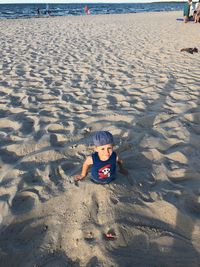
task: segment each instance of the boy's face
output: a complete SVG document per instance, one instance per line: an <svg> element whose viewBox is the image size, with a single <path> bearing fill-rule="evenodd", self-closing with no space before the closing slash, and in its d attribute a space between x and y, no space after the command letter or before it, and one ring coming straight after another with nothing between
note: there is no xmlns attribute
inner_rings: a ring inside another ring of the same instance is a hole
<svg viewBox="0 0 200 267"><path fill-rule="evenodd" d="M105 144L107 145L97 146L96 145L95 150L98 154L100 159L101 160L105 161L109 159L112 154L113 150L113 145L111 144Z"/></svg>

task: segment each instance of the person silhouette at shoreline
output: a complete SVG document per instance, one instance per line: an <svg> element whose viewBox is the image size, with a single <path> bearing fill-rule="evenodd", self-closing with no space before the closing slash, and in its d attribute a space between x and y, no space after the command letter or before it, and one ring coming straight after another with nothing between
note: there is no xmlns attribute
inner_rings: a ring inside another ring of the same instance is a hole
<svg viewBox="0 0 200 267"><path fill-rule="evenodd" d="M186 23L190 20L192 8L193 8L192 4L192 0L188 0L184 5L183 15L184 17L184 22Z"/></svg>
<svg viewBox="0 0 200 267"><path fill-rule="evenodd" d="M88 6L86 5L84 8L86 14L89 15L90 15L90 11Z"/></svg>
<svg viewBox="0 0 200 267"><path fill-rule="evenodd" d="M38 17L40 14L40 9L38 7L36 10L37 12Z"/></svg>

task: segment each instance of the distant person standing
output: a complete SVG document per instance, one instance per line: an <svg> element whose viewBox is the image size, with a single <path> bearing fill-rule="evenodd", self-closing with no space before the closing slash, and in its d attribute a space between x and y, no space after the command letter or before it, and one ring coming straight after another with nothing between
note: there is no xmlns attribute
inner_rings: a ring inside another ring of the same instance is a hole
<svg viewBox="0 0 200 267"><path fill-rule="evenodd" d="M51 15L51 12L49 8L49 7L48 3L46 6L45 14L49 16Z"/></svg>
<svg viewBox="0 0 200 267"><path fill-rule="evenodd" d="M188 22L191 15L192 7L192 0L188 0L187 3L184 4L183 17L184 15L184 22L187 23Z"/></svg>
<svg viewBox="0 0 200 267"><path fill-rule="evenodd" d="M194 10L195 10L193 4L191 0L191 3L190 8L189 19L193 20Z"/></svg>
<svg viewBox="0 0 200 267"><path fill-rule="evenodd" d="M199 9L200 7L200 0L195 4L195 10Z"/></svg>
<svg viewBox="0 0 200 267"><path fill-rule="evenodd" d="M193 18L195 22L196 23L200 22L200 4L200 0L199 1L199 2L197 2L195 6L195 10L194 13Z"/></svg>
<svg viewBox="0 0 200 267"><path fill-rule="evenodd" d="M86 14L89 15L90 13L89 7L86 5L84 9Z"/></svg>
<svg viewBox="0 0 200 267"><path fill-rule="evenodd" d="M38 17L40 14L40 9L38 7L36 10L37 12Z"/></svg>

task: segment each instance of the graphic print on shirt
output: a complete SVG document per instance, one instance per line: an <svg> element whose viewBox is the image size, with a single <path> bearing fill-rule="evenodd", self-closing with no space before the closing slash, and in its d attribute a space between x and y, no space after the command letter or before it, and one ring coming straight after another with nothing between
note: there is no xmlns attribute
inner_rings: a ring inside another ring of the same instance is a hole
<svg viewBox="0 0 200 267"><path fill-rule="evenodd" d="M98 170L98 174L100 179L102 179L109 178L111 174L110 171L111 164L108 164Z"/></svg>

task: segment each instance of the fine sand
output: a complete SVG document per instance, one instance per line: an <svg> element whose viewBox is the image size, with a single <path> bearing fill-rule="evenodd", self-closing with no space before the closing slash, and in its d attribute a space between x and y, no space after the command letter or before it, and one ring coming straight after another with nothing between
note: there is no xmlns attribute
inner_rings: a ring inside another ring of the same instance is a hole
<svg viewBox="0 0 200 267"><path fill-rule="evenodd" d="M1 56L0 69L0 239L0 267L62 267L66 266L109 267L200 267L200 97L200 53L191 54L179 51L183 48L196 47L200 50L200 24L189 23L185 24L175 18L183 16L181 12L110 15L4 20L0 20L0 52ZM83 160L92 152L91 138L92 132L102 129L111 131L115 137L117 151L124 160L125 166L129 171L128 177L119 174L114 182L105 186L93 184L90 180L90 173L84 181L75 184L73 176L80 172ZM111 239L106 238L105 234L110 232L115 236Z"/></svg>

